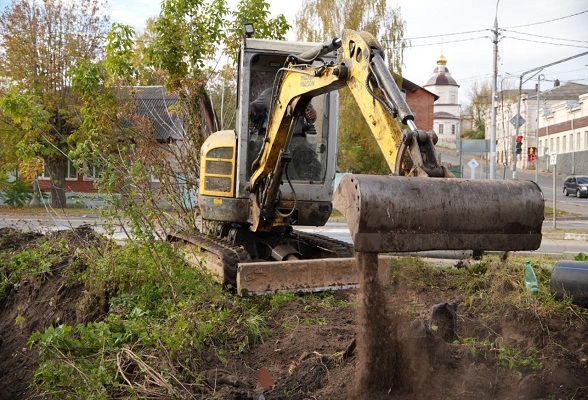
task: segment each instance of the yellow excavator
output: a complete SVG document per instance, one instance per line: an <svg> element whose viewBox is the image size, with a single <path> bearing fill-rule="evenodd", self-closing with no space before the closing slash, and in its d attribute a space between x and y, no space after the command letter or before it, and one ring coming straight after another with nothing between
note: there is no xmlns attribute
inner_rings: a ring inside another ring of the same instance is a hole
<svg viewBox="0 0 588 400"><path fill-rule="evenodd" d="M211 271L225 285L244 295L272 293L285 290L310 291L354 287L359 281L353 252L375 253L408 252L431 250L534 250L540 247L544 207L543 193L534 182L457 179L438 162L435 148L436 134L417 129L412 113L385 62L382 48L373 35L345 29L342 36L321 44L266 40L244 37L239 58L236 129L211 133L202 146L198 204L202 223L197 231L174 234L173 240L183 243L186 257ZM349 87L391 170L390 176L345 174L335 189L339 111L338 90ZM334 204L347 220L354 244L293 229L297 226L324 226L331 215ZM262 119L259 110L259 96L265 96ZM313 108L312 118L308 118L308 108Z"/></svg>

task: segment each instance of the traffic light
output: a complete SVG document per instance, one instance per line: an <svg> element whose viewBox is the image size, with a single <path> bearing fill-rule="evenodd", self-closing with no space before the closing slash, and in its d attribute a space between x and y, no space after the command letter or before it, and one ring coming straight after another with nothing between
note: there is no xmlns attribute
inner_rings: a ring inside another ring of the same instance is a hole
<svg viewBox="0 0 588 400"><path fill-rule="evenodd" d="M536 159L536 151L537 151L536 147L528 147L528 161L535 161Z"/></svg>
<svg viewBox="0 0 588 400"><path fill-rule="evenodd" d="M516 137L516 152L515 152L517 155L522 153L522 141L523 137L520 135Z"/></svg>

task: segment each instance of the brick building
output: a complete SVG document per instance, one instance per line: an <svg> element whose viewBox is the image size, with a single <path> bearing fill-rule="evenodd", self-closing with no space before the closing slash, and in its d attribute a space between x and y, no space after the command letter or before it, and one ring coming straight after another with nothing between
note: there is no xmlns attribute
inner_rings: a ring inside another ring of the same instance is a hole
<svg viewBox="0 0 588 400"><path fill-rule="evenodd" d="M413 113L415 118L414 122L419 129L427 131L432 131L434 128L434 115L435 101L440 98L437 95L405 78L403 78L401 90L402 89L406 95L406 100Z"/></svg>

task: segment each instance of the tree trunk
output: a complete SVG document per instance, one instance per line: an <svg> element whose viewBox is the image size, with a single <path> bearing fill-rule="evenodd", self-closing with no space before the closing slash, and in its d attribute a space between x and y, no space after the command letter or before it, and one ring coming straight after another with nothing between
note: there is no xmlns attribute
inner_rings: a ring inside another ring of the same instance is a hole
<svg viewBox="0 0 588 400"><path fill-rule="evenodd" d="M67 170L67 158L63 157L52 157L45 160L46 165L50 176L51 182L51 206L54 208L66 208L66 196L64 187Z"/></svg>

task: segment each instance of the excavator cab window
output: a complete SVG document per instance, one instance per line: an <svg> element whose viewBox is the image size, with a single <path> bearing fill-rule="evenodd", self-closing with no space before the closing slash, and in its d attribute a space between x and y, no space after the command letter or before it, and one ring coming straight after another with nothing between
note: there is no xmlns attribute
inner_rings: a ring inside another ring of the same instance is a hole
<svg viewBox="0 0 588 400"><path fill-rule="evenodd" d="M284 183L288 178L291 182L302 183L323 183L326 171L327 159L328 110L329 94L314 97L305 114L293 123L295 127L288 150L292 157L284 177ZM251 166L260 153L266 132L270 103L276 75L286 58L277 59L275 55L260 55L252 58L251 65L251 77L249 91L249 110L247 167L247 179L251 176Z"/></svg>

